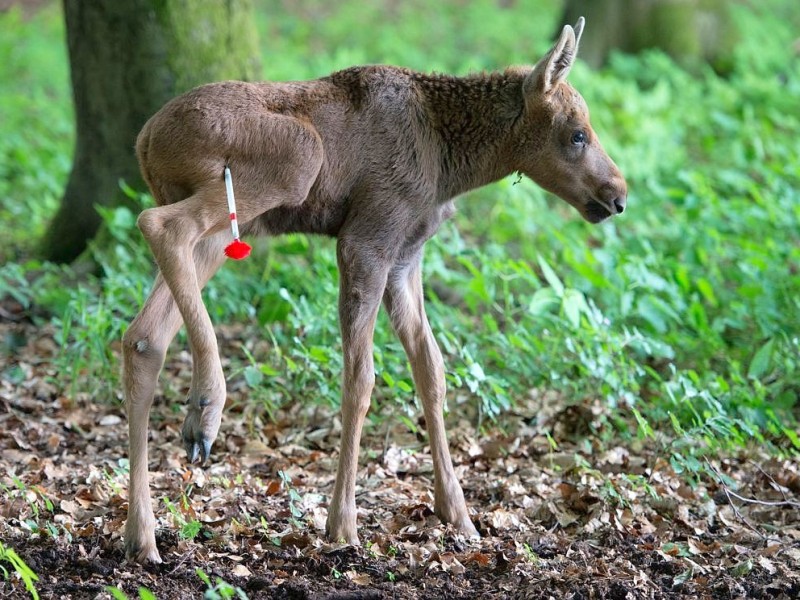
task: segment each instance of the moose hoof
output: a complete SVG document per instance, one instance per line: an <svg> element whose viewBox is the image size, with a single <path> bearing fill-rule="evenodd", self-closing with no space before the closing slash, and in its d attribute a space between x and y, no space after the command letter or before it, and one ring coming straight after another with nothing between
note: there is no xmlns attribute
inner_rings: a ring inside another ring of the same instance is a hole
<svg viewBox="0 0 800 600"><path fill-rule="evenodd" d="M469 539L477 540L481 537L478 531L470 519L466 516L457 522L454 522L453 525L461 535Z"/></svg>
<svg viewBox="0 0 800 600"><path fill-rule="evenodd" d="M210 455L211 448L216 437L221 421L221 407L225 401L219 403L219 408L206 401L202 400L197 403L190 401L189 409L182 430L182 438L189 462L194 463L200 461L201 464L205 463Z"/></svg>
<svg viewBox="0 0 800 600"><path fill-rule="evenodd" d="M435 509L434 512L443 522L451 524L457 531L461 535L469 539L477 540L481 537L475 526L466 511L453 514L453 511L448 511L441 509Z"/></svg>
<svg viewBox="0 0 800 600"><path fill-rule="evenodd" d="M125 550L126 558L130 561L142 564L148 563L153 563L157 564L162 562L162 560L156 546L154 533L146 536L147 539L139 540L136 535L130 536L126 534L125 539Z"/></svg>
<svg viewBox="0 0 800 600"><path fill-rule="evenodd" d="M183 438L185 451L186 450L188 459L190 463L196 463L200 458L200 465L204 464L209 457L211 448L213 441L204 438L200 435L200 439L193 439L184 433Z"/></svg>
<svg viewBox="0 0 800 600"><path fill-rule="evenodd" d="M329 516L326 525L326 536L329 541L333 543L342 543L356 546L360 545L355 519L337 519Z"/></svg>
<svg viewBox="0 0 800 600"><path fill-rule="evenodd" d="M157 549L154 547L149 548L147 547L143 547L137 551L133 550L126 550L126 555L129 560L141 564L151 563L156 564L160 564L162 560Z"/></svg>

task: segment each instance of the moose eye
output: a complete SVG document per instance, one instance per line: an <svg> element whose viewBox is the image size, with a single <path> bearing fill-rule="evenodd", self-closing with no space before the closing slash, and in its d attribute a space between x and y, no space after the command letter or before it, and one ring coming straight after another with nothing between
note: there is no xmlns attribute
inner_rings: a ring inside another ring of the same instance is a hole
<svg viewBox="0 0 800 600"><path fill-rule="evenodd" d="M578 146L587 144L588 139L586 134L583 130L578 130L573 133L571 139L571 143Z"/></svg>

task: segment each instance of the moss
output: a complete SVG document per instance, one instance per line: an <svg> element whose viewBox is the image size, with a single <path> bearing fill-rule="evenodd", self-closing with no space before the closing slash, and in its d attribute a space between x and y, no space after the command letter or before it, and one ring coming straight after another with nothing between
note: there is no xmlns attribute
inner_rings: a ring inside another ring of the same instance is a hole
<svg viewBox="0 0 800 600"><path fill-rule="evenodd" d="M94 205L111 206L132 203L119 187L120 178L139 190L143 187L132 147L137 134L148 118L172 97L198 84L225 79L256 79L260 74L252 0L91 0L65 0L64 5L76 115L77 135L74 164L62 202L45 236L41 253L50 260L70 262L81 252L102 223Z"/></svg>
<svg viewBox="0 0 800 600"><path fill-rule="evenodd" d="M217 0L150 0L167 42L167 61L172 72L177 93L203 83L228 79L254 80L260 78L261 72L256 31L253 16L252 0L228 0L224 3Z"/></svg>

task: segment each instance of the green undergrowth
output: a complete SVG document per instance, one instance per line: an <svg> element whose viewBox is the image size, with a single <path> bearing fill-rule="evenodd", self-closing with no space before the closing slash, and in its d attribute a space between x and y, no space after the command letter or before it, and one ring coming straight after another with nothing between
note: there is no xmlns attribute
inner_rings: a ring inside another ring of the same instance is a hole
<svg viewBox="0 0 800 600"><path fill-rule="evenodd" d="M600 403L604 408L595 434L606 441L644 437L658 439L678 470L699 471L705 455L758 442L782 453L800 450L796 423L800 367L800 64L792 53L793 33L800 25L791 3L774 0L735 12L743 31L733 73L723 80L710 71L689 75L660 53L616 57L600 72L578 63L570 78L587 99L600 138L629 180L629 211L610 222L594 227L529 181L510 178L458 200L459 213L428 246L425 265L429 315L448 367L448 409L475 415L478 423L500 422L535 389L557 390L568 403ZM119 401L118 339L146 296L153 273L152 262L126 208L107 212L105 243L90 250L104 276L87 276L34 260L30 235L39 234L55 205L69 168L72 129L58 10L47 9L26 22L14 11L0 15L1 80L0 103L7 117L0 126L0 218L11 242L0 251L7 262L0 269L0 294L12 296L39 321L53 323L60 346L61 383L71 393L90 393L103 402ZM272 2L260 19L266 75L276 79L303 79L354 63L389 62L421 69L460 72L534 61L546 48L557 19L557 2L520 2L499 10L496 3L347 3L306 3L289 14ZM229 378L243 380L252 399L270 413L293 401L338 404L341 352L337 322L337 275L333 241L296 235L258 243L253 258L224 267L204 292L211 316L220 329L245 322L248 340L259 335L267 344L246 343L241 355L230 357ZM404 353L382 314L375 337L377 420L390 415L414 428L418 411ZM436 25L445 33L431 41L429 31ZM542 18L529 19L540 3ZM131 190L145 207L148 198ZM166 385L172 401L182 400Z"/></svg>

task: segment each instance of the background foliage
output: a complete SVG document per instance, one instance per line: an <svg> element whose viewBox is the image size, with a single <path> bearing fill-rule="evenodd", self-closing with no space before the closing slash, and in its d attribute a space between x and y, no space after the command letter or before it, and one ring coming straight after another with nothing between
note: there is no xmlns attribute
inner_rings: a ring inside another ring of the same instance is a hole
<svg viewBox="0 0 800 600"><path fill-rule="evenodd" d="M458 214L429 245L425 264L430 316L448 368L450 411L502 420L519 399L536 390L556 390L565 404L600 404L604 410L594 433L602 439L656 436L679 470L698 471L703 454L756 441L780 453L800 450L796 420L800 372L800 64L793 38L800 27L800 16L793 1L769 0L733 8L742 33L731 75L722 80L709 69L690 75L658 52L616 57L600 72L578 64L570 77L592 108L595 128L627 178L631 192L628 212L612 222L593 227L530 182L511 178L461 198ZM146 295L153 275L152 262L127 208L104 212L109 236L90 250L102 277L35 261L35 242L55 208L69 171L74 136L62 19L57 7L49 7L27 19L15 10L0 15L0 232L0 295L9 295L36 320L55 326L62 346L59 385L72 394L90 393L109 402L119 402L116 344ZM297 5L264 1L258 14L266 79L309 79L352 64L381 62L456 73L534 62L549 47L561 4L551 0L513 2L505 9L492 2L326 2L308 0ZM228 357L228 378L244 382L267 413L291 401L338 403L340 348L335 306L337 280L333 241L296 235L261 243L253 259L224 267L204 293L213 319L223 330L234 323L246 323L243 355ZM413 429L417 413L404 354L382 315L376 334L377 409L372 418L401 418ZM167 398L179 404L182 395L165 381ZM145 207L150 200L138 190L128 190Z"/></svg>

